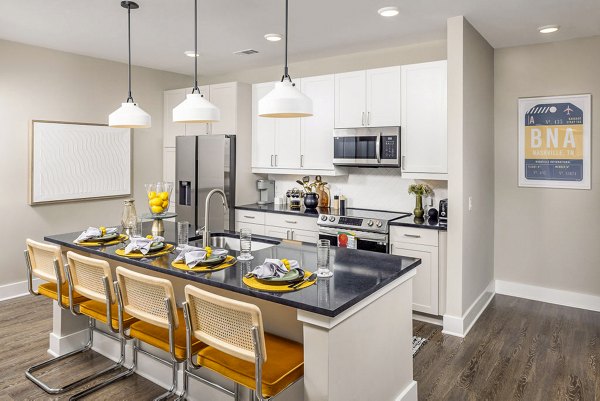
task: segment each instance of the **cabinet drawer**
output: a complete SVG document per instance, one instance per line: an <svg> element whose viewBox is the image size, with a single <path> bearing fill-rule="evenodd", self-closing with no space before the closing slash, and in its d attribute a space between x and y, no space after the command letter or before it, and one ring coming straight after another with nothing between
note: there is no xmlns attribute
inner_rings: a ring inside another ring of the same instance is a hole
<svg viewBox="0 0 600 401"><path fill-rule="evenodd" d="M241 221L237 221L236 224L236 230L238 231L241 229L250 229L251 233L255 235L265 235L265 226L261 224L246 223L246 222Z"/></svg>
<svg viewBox="0 0 600 401"><path fill-rule="evenodd" d="M438 246L438 231L436 230L418 228L398 226L392 226L390 229L390 238L391 242L400 242L433 246Z"/></svg>
<svg viewBox="0 0 600 401"><path fill-rule="evenodd" d="M265 225L265 212L260 212L244 210L236 210L235 215L236 213L236 221L242 222Z"/></svg>
<svg viewBox="0 0 600 401"><path fill-rule="evenodd" d="M319 238L319 236L318 232L312 231L293 229L291 234L292 240L316 244Z"/></svg>
<svg viewBox="0 0 600 401"><path fill-rule="evenodd" d="M267 213L265 217L265 225L275 226L293 229L297 229L311 231L315 232L318 231L317 219L312 217L305 217L292 215L280 214Z"/></svg>

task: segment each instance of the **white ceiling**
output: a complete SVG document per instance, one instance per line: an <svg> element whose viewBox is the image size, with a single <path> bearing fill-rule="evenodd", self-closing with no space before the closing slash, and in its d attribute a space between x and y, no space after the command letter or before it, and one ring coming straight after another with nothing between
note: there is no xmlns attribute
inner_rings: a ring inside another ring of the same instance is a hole
<svg viewBox="0 0 600 401"><path fill-rule="evenodd" d="M463 14L495 48L600 35L600 0L290 0L290 61L396 46L445 38L446 18ZM119 0L0 0L0 38L69 52L125 62L127 58L126 25L126 10L121 8ZM276 64L283 61L283 41L272 43L262 37L267 33L284 33L284 0L199 0L199 72L204 75L222 73ZM141 9L132 11L133 64L164 70L192 74L194 60L184 55L184 51L193 49L193 0L138 0ZM399 6L400 16L384 18L377 14L377 8L391 5ZM536 27L556 23L562 27L558 33L547 35L539 34ZM260 53L250 56L235 56L232 52L249 48L257 49Z"/></svg>

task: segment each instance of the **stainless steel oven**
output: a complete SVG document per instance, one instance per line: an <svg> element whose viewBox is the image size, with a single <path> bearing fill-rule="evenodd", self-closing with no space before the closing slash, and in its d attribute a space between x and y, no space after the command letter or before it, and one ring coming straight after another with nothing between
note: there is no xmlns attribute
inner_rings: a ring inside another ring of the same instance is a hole
<svg viewBox="0 0 600 401"><path fill-rule="evenodd" d="M334 131L334 153L333 164L341 166L389 167L400 167L400 127L384 127L382 128L338 129Z"/></svg>
<svg viewBox="0 0 600 401"><path fill-rule="evenodd" d="M357 249L383 253L388 253L389 247L389 236L386 234L352 230L356 237L356 245ZM325 239L330 241L331 246L338 246L338 232L345 231L340 229L320 227L319 230L319 239Z"/></svg>

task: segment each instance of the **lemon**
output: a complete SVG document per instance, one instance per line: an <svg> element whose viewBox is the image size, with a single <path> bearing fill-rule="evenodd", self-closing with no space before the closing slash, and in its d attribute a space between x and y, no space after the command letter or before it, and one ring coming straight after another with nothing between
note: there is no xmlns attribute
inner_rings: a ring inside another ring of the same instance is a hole
<svg viewBox="0 0 600 401"><path fill-rule="evenodd" d="M151 206L151 212L154 214L159 214L163 212L164 210L161 206L155 205L157 206Z"/></svg>
<svg viewBox="0 0 600 401"><path fill-rule="evenodd" d="M146 236L147 239L153 239L153 236L149 234L149 235Z"/></svg>
<svg viewBox="0 0 600 401"><path fill-rule="evenodd" d="M161 192L161 193L157 195L164 201L168 200L169 198L169 193L167 192Z"/></svg>
<svg viewBox="0 0 600 401"><path fill-rule="evenodd" d="M149 205L152 206L161 206L163 202L162 201L159 197L152 198L154 199L149 200Z"/></svg>
<svg viewBox="0 0 600 401"><path fill-rule="evenodd" d="M162 205L163 209L166 209L168 207L169 203L169 201L167 200L165 201L163 201L161 207Z"/></svg>
<svg viewBox="0 0 600 401"><path fill-rule="evenodd" d="M106 227L102 226L100 227L99 228L100 232L101 230L101 234L102 236L106 235Z"/></svg>
<svg viewBox="0 0 600 401"><path fill-rule="evenodd" d="M156 197L157 195L155 191L150 191L148 194L148 198L151 199Z"/></svg>

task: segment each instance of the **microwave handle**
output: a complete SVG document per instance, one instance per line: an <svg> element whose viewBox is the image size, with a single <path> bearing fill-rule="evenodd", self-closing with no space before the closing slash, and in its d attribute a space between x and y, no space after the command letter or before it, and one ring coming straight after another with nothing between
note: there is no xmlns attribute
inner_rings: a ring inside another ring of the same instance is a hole
<svg viewBox="0 0 600 401"><path fill-rule="evenodd" d="M381 163L381 138L382 134L380 131L378 135L377 134L376 149L376 154L377 162L380 163Z"/></svg>

